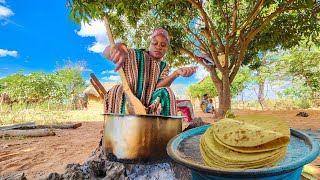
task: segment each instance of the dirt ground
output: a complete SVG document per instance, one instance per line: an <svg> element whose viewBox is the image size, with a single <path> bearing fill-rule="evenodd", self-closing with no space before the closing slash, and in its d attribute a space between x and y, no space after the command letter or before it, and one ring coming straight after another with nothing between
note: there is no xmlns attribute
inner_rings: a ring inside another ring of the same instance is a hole
<svg viewBox="0 0 320 180"><path fill-rule="evenodd" d="M24 172L28 179L38 179L46 177L51 172L55 172L62 173L66 165L72 163L83 163L98 146L101 135L101 131L103 128L103 122L101 118L101 121L91 122L84 122L80 128L69 130L55 130L56 136L43 137L0 139L0 177L20 172ZM292 128L320 130L320 111L312 110L314 111L303 111L308 113L310 117L295 117L300 110L272 111L235 110L236 115L250 114L255 113L272 114L286 121ZM196 117L201 117L204 121L212 123L214 122L212 114L206 114L196 110ZM314 164L320 165L320 155L313 163ZM189 123L185 121L183 123L183 127L186 127Z"/></svg>

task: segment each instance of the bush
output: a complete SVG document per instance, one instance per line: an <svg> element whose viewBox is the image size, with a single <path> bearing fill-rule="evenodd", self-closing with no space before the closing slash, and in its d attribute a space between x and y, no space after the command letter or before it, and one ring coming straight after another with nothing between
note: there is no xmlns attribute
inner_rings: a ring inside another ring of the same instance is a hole
<svg viewBox="0 0 320 180"><path fill-rule="evenodd" d="M227 111L225 117L226 118L235 118L236 117L233 111L231 109Z"/></svg>
<svg viewBox="0 0 320 180"><path fill-rule="evenodd" d="M299 108L303 109L307 109L311 107L311 102L308 100L300 100L297 104Z"/></svg>

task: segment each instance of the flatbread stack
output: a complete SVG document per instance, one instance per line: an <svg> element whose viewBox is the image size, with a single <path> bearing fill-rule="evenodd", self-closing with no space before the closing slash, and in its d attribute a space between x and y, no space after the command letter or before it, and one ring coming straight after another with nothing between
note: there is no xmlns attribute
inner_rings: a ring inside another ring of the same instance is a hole
<svg viewBox="0 0 320 180"><path fill-rule="evenodd" d="M221 169L250 169L272 167L281 161L285 156L290 139L290 129L287 124L280 120L275 118L245 118L236 120L232 119L224 119L219 121L209 128L207 130L201 137L200 144L200 149L202 158L207 165Z"/></svg>

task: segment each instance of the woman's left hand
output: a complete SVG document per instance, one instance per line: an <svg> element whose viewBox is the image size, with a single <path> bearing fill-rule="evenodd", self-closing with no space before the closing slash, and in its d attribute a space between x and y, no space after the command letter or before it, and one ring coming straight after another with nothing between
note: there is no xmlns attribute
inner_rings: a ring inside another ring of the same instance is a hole
<svg viewBox="0 0 320 180"><path fill-rule="evenodd" d="M189 77L195 73L197 69L197 67L195 66L193 67L186 67L177 69L175 72L180 75L184 77Z"/></svg>

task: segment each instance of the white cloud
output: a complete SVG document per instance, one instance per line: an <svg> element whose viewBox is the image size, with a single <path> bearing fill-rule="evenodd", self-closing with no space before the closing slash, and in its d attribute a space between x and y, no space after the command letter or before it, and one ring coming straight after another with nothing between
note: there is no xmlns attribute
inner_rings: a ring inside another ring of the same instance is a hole
<svg viewBox="0 0 320 180"><path fill-rule="evenodd" d="M102 80L109 81L121 81L121 80L120 76L116 76L112 75L111 76L107 76L102 78Z"/></svg>
<svg viewBox="0 0 320 180"><path fill-rule="evenodd" d="M82 71L87 72L93 72L93 70L91 69L86 68Z"/></svg>
<svg viewBox="0 0 320 180"><path fill-rule="evenodd" d="M104 51L104 50L107 45L108 44L103 44L99 42L95 42L94 45L93 45L89 47L88 46L88 50L96 53L100 53Z"/></svg>
<svg viewBox="0 0 320 180"><path fill-rule="evenodd" d="M11 9L8 8L0 5L0 17L2 17L2 18L14 15L14 14Z"/></svg>
<svg viewBox="0 0 320 180"><path fill-rule="evenodd" d="M201 80L205 77L211 74L202 66L198 66L198 68L194 76L195 78L196 79Z"/></svg>
<svg viewBox="0 0 320 180"><path fill-rule="evenodd" d="M106 70L101 72L102 75L107 74L114 74L118 73L113 70Z"/></svg>
<svg viewBox="0 0 320 180"><path fill-rule="evenodd" d="M17 57L18 53L17 51L11 51L3 49L0 49L0 57L11 56L13 57Z"/></svg>
<svg viewBox="0 0 320 180"><path fill-rule="evenodd" d="M85 61L80 62L83 64L78 64L81 66L79 67L81 71L87 72L91 72L94 70L86 68L85 69L86 63Z"/></svg>
<svg viewBox="0 0 320 180"><path fill-rule="evenodd" d="M106 32L105 27L103 21L92 20L90 23L91 24L85 24L81 23L81 27L80 31L75 31L79 36L84 37L93 37L95 38L95 42L90 47L89 45L88 50L97 53L101 53L108 44L109 46L109 41L108 41Z"/></svg>

